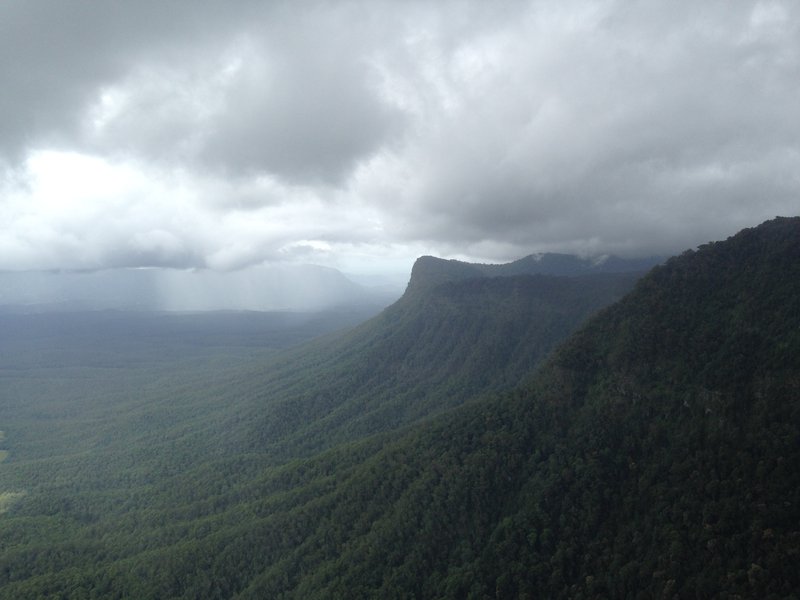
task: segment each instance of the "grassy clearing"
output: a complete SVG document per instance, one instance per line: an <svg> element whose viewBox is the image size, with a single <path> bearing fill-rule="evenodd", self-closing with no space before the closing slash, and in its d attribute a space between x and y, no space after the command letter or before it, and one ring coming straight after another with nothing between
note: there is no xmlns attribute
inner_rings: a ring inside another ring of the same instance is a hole
<svg viewBox="0 0 800 600"><path fill-rule="evenodd" d="M0 514L6 512L13 504L24 496L26 492L0 492Z"/></svg>
<svg viewBox="0 0 800 600"><path fill-rule="evenodd" d="M24 496L24 492L0 492L0 514L6 512L11 506L15 502L23 496ZM2 463L7 457L9 453L5 450L0 450L0 463ZM3 431L0 431L0 442L4 441L5 435Z"/></svg>

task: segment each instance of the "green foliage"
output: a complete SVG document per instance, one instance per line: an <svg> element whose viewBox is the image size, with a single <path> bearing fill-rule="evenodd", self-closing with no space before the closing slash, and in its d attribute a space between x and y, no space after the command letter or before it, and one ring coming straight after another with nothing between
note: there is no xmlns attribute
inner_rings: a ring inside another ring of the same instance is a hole
<svg viewBox="0 0 800 600"><path fill-rule="evenodd" d="M285 355L276 367L249 382L255 402L248 436L252 447L286 457L309 455L335 444L390 430L459 405L488 392L513 389L529 376L552 348L595 311L621 297L636 282L636 274L610 275L576 278L525 276L448 281L406 294L399 302L345 336L328 338Z"/></svg>
<svg viewBox="0 0 800 600"><path fill-rule="evenodd" d="M634 276L607 276L577 280L537 277L452 282L409 297L358 328L282 354L274 352L315 327L324 332L331 318L286 323L276 315L257 322L258 315L156 316L118 314L18 315L5 318L7 336L3 341L0 420L5 423L14 457L0 469L0 491L27 494L0 523L0 590L15 598L46 596L62 589L102 597L224 597L272 583L269 573L289 582L288 566L325 558L330 543L343 544L352 529L341 526L357 516L365 529L381 509L368 510L364 463L379 455L391 432L495 389L510 389L533 370L549 349L594 310L622 295L633 284ZM414 471L398 468L392 481L381 488L387 500L412 481ZM318 529L326 544L308 535ZM354 489L358 502L346 497Z"/></svg>
<svg viewBox="0 0 800 600"><path fill-rule="evenodd" d="M573 335L535 372L534 366L564 332L618 291L622 282L523 277L458 279L413 292L374 320L346 334L277 356L258 355L249 363L216 368L214 355L143 369L40 368L1 375L4 406L0 412L10 456L0 467L0 491L29 490L0 520L0 598L685 598L795 598L800 587L800 480L800 219L779 219L671 260L651 272L620 302L605 309Z"/></svg>

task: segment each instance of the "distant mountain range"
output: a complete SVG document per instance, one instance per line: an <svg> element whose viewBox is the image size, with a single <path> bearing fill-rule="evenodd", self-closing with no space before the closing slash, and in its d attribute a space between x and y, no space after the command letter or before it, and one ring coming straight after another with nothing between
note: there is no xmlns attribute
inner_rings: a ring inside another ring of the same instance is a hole
<svg viewBox="0 0 800 600"><path fill-rule="evenodd" d="M375 304L385 306L397 298L401 291L385 287L367 287L355 283L335 269L309 265L294 266L261 266L229 272L219 272L207 270L143 269L119 269L80 272L72 271L48 271L0 272L0 310L11 311L117 310L170 311L250 310L270 311L279 310L312 311L344 306Z"/></svg>
<svg viewBox="0 0 800 600"><path fill-rule="evenodd" d="M280 443L297 453L300 441L316 451L332 443L388 430L458 405L487 392L518 386L550 351L592 313L622 297L644 272L596 273L589 277L522 274L522 269L507 270L515 274L496 278L485 275L490 266L422 257L415 262L406 294L376 317L344 335L324 340L286 354L285 369L274 370L259 397L269 401L256 404L252 435L262 444Z"/></svg>
<svg viewBox="0 0 800 600"><path fill-rule="evenodd" d="M0 312L36 312L104 310L171 311L255 310L264 311L286 310L299 311L317 311L340 307L372 305L387 306L401 295L402 289L387 284L367 286L356 283L336 269L311 265L258 266L229 272L204 270L150 269L115 269L91 271L0 271ZM436 280L437 275L456 278L526 274L572 275L644 271L660 259L650 258L630 261L612 257L583 258L559 254L530 255L516 262L500 265L475 264L424 257L418 260L411 275L411 285L424 285L428 279Z"/></svg>
<svg viewBox="0 0 800 600"><path fill-rule="evenodd" d="M0 498L7 508L0 520L0 597L283 598L793 598L800 586L800 396L800 218L779 218L658 264L643 276L631 262L544 255L494 267L423 257L415 264L405 296L371 321L233 371L166 367L158 379L120 367L106 380L107 370L1 370L3 448L11 453L0 469ZM119 389L120 379L148 383Z"/></svg>

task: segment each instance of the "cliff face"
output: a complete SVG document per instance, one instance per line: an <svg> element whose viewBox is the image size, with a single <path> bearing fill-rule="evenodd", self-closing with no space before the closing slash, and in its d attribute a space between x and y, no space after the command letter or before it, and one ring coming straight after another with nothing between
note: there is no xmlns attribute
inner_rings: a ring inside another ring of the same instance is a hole
<svg viewBox="0 0 800 600"><path fill-rule="evenodd" d="M467 279L489 277L508 277L522 275L543 275L563 277L573 277L589 275L625 273L643 273L664 260L660 257L651 257L629 260L614 256L580 257L573 255L554 253L531 255L509 263L501 264L486 264L468 263L456 260L448 260L427 256L420 257L413 266L408 290L411 291L450 281L459 281Z"/></svg>

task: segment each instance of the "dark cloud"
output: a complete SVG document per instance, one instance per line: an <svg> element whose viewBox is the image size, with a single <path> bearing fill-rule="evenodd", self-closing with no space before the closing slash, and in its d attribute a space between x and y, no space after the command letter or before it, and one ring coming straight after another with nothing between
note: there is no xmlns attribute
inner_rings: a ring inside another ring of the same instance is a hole
<svg viewBox="0 0 800 600"><path fill-rule="evenodd" d="M191 266L231 268L310 253L324 263L376 255L389 262L419 252L502 259L540 250L641 254L678 251L779 214L797 213L800 181L800 7L791 1L629 2L618 1L444 2L155 2L31 0L0 7L0 160L6 167L0 187L0 248L7 267Z"/></svg>
<svg viewBox="0 0 800 600"><path fill-rule="evenodd" d="M376 41L370 28L360 29L364 7L345 5L340 8L310 4L296 11L279 2L256 7L239 1L228 4L183 2L153 3L35 2L3 8L0 72L6 85L0 120L0 149L17 161L27 148L37 144L82 147L95 151L132 153L180 163L199 163L231 173L271 173L295 181L337 181L398 129L400 114L381 101L368 60Z"/></svg>
<svg viewBox="0 0 800 600"><path fill-rule="evenodd" d="M82 114L102 86L112 83L140 61L163 53L170 44L172 28L185 29L183 17L193 13L176 14L168 4L156 6L153 2L129 3L114 1L100 3L80 2L66 3L55 0L36 0L23 3L4 3L0 11L0 68L5 88L0 115L0 144L5 153L16 158L31 145L59 141L65 144L75 143Z"/></svg>
<svg viewBox="0 0 800 600"><path fill-rule="evenodd" d="M326 12L295 23L291 18L288 32L281 30L286 24L268 26L253 33L241 50L237 72L233 74L222 99L222 110L208 120L208 136L199 153L201 160L239 170L273 173L293 182L341 183L359 161L371 155L401 130L402 114L386 105L379 96L377 77L367 60L372 49L353 27L359 18L352 11Z"/></svg>
<svg viewBox="0 0 800 600"><path fill-rule="evenodd" d="M791 100L800 96L800 39L796 9L780 3L710 4L700 8L671 4L668 16L655 2L626 7L597 3L597 11L578 18L567 9L543 16L536 5L519 24L508 24L507 36L484 50L499 53L499 70L476 78L484 94L469 94L471 86L448 81L461 104L450 110L434 104L425 111L438 113L437 130L423 133L406 149L418 182L400 204L395 201L399 188L387 193L387 201L406 222L403 235L466 244L490 241L514 244L517 249L549 246L588 251L673 251L706 236L720 236L779 212L796 211L797 169L800 165L800 108Z"/></svg>

